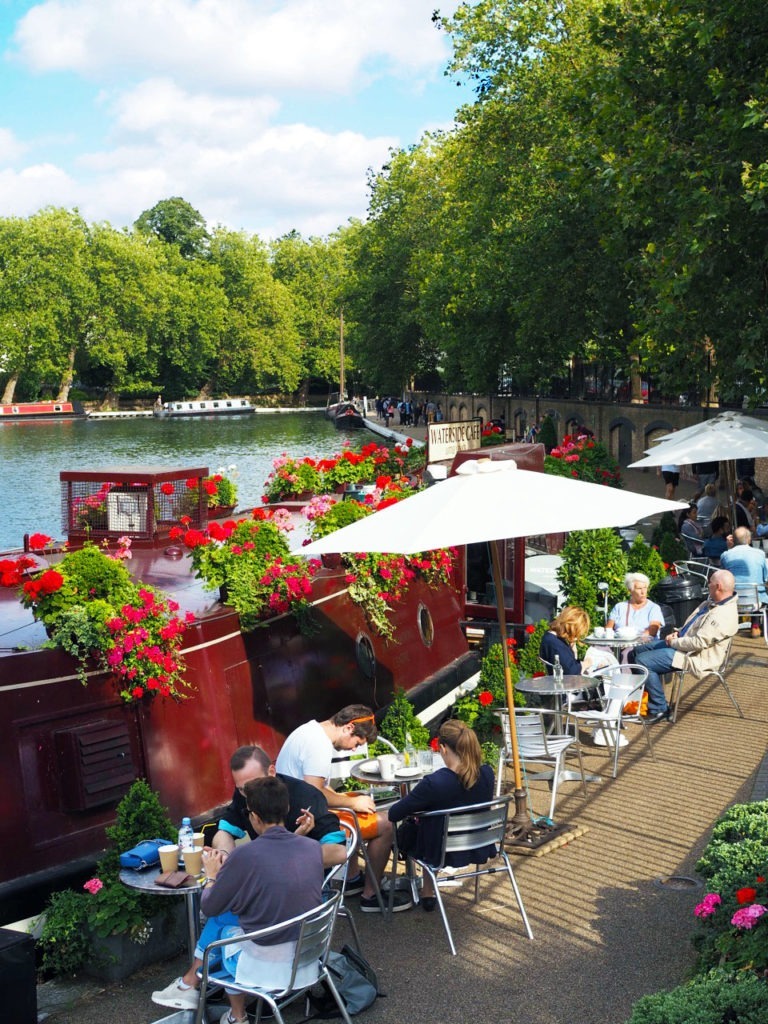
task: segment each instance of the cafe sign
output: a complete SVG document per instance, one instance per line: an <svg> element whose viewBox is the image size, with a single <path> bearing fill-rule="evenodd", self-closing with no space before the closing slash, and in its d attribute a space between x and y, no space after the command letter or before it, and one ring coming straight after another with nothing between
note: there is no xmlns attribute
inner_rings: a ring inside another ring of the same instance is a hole
<svg viewBox="0 0 768 1024"><path fill-rule="evenodd" d="M430 463L452 459L457 452L481 449L481 419L476 419L471 421L457 422L444 422L428 424L428 456Z"/></svg>

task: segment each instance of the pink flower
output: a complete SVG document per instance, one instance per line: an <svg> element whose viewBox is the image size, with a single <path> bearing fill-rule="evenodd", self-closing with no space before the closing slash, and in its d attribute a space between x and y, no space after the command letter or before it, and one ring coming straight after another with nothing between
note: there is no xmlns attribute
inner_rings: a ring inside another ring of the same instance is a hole
<svg viewBox="0 0 768 1024"><path fill-rule="evenodd" d="M709 893L704 898L694 909L695 916L702 918L707 918L713 915L717 906L721 904L721 897L716 893Z"/></svg>
<svg viewBox="0 0 768 1024"><path fill-rule="evenodd" d="M103 883L98 877L93 877L82 886L86 891L93 895L99 892L103 887Z"/></svg>
<svg viewBox="0 0 768 1024"><path fill-rule="evenodd" d="M731 920L731 924L736 927L748 930L752 928L755 924L768 910L765 906L756 903L746 907L743 907L735 912Z"/></svg>

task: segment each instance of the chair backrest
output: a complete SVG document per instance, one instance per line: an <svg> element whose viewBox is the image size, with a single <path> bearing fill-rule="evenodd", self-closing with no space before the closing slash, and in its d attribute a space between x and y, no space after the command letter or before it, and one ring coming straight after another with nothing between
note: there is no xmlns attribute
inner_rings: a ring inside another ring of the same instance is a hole
<svg viewBox="0 0 768 1024"><path fill-rule="evenodd" d="M700 577L706 582L711 574L715 571L715 567L708 561L696 559L678 560L673 562L674 568L678 574L685 574Z"/></svg>
<svg viewBox="0 0 768 1024"><path fill-rule="evenodd" d="M533 758L537 754L544 757L550 757L546 723L551 720L552 713L541 709L522 707L515 707L515 725L520 756ZM506 725L503 720L505 712L501 711L502 723L507 747L511 747L510 727L508 715Z"/></svg>
<svg viewBox="0 0 768 1024"><path fill-rule="evenodd" d="M737 583L735 589L737 597L737 606L739 615L747 615L760 609L761 603L758 584L752 583Z"/></svg>
<svg viewBox="0 0 768 1024"><path fill-rule="evenodd" d="M443 867L447 853L478 851L491 845L501 846L504 839L511 796L505 795L486 802L445 810L432 811L420 814L421 818L432 818L443 817L445 821L441 853L439 864L432 867Z"/></svg>
<svg viewBox="0 0 768 1024"><path fill-rule="evenodd" d="M601 674L605 680L604 693L607 701L621 700L622 706L631 702L640 702L648 675L648 670L644 666L633 664L616 666L612 669L602 670Z"/></svg>

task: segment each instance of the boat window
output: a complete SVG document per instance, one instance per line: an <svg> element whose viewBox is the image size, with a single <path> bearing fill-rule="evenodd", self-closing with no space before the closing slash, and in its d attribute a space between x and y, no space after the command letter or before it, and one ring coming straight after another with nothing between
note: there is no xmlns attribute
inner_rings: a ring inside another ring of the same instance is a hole
<svg viewBox="0 0 768 1024"><path fill-rule="evenodd" d="M188 406L189 409L193 409L194 407L193 403L189 403Z"/></svg>
<svg viewBox="0 0 768 1024"><path fill-rule="evenodd" d="M217 408L219 407L219 403L217 402L213 402L213 408Z"/></svg>
<svg viewBox="0 0 768 1024"><path fill-rule="evenodd" d="M420 604L418 610L418 629L423 642L427 647L431 647L434 641L435 633L433 620L430 611L424 604Z"/></svg>
<svg viewBox="0 0 768 1024"><path fill-rule="evenodd" d="M366 635L361 633L357 635L356 644L356 654L358 665L364 676L369 679L374 679L376 674L376 660L371 639Z"/></svg>
<svg viewBox="0 0 768 1024"><path fill-rule="evenodd" d="M54 404L54 410L55 412L59 412L63 411L62 405L58 404Z"/></svg>

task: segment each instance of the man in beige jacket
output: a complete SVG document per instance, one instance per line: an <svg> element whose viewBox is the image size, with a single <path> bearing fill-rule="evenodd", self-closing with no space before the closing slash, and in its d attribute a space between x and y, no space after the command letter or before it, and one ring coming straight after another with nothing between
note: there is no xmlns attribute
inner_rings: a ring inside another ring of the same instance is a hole
<svg viewBox="0 0 768 1024"><path fill-rule="evenodd" d="M665 638L636 648L634 661L649 670L645 686L648 696L648 724L669 719L670 713L660 676L675 669L685 669L698 679L722 664L728 640L736 634L738 627L738 611L734 575L723 568L713 573L709 580L709 599L701 604L688 618L682 627Z"/></svg>

